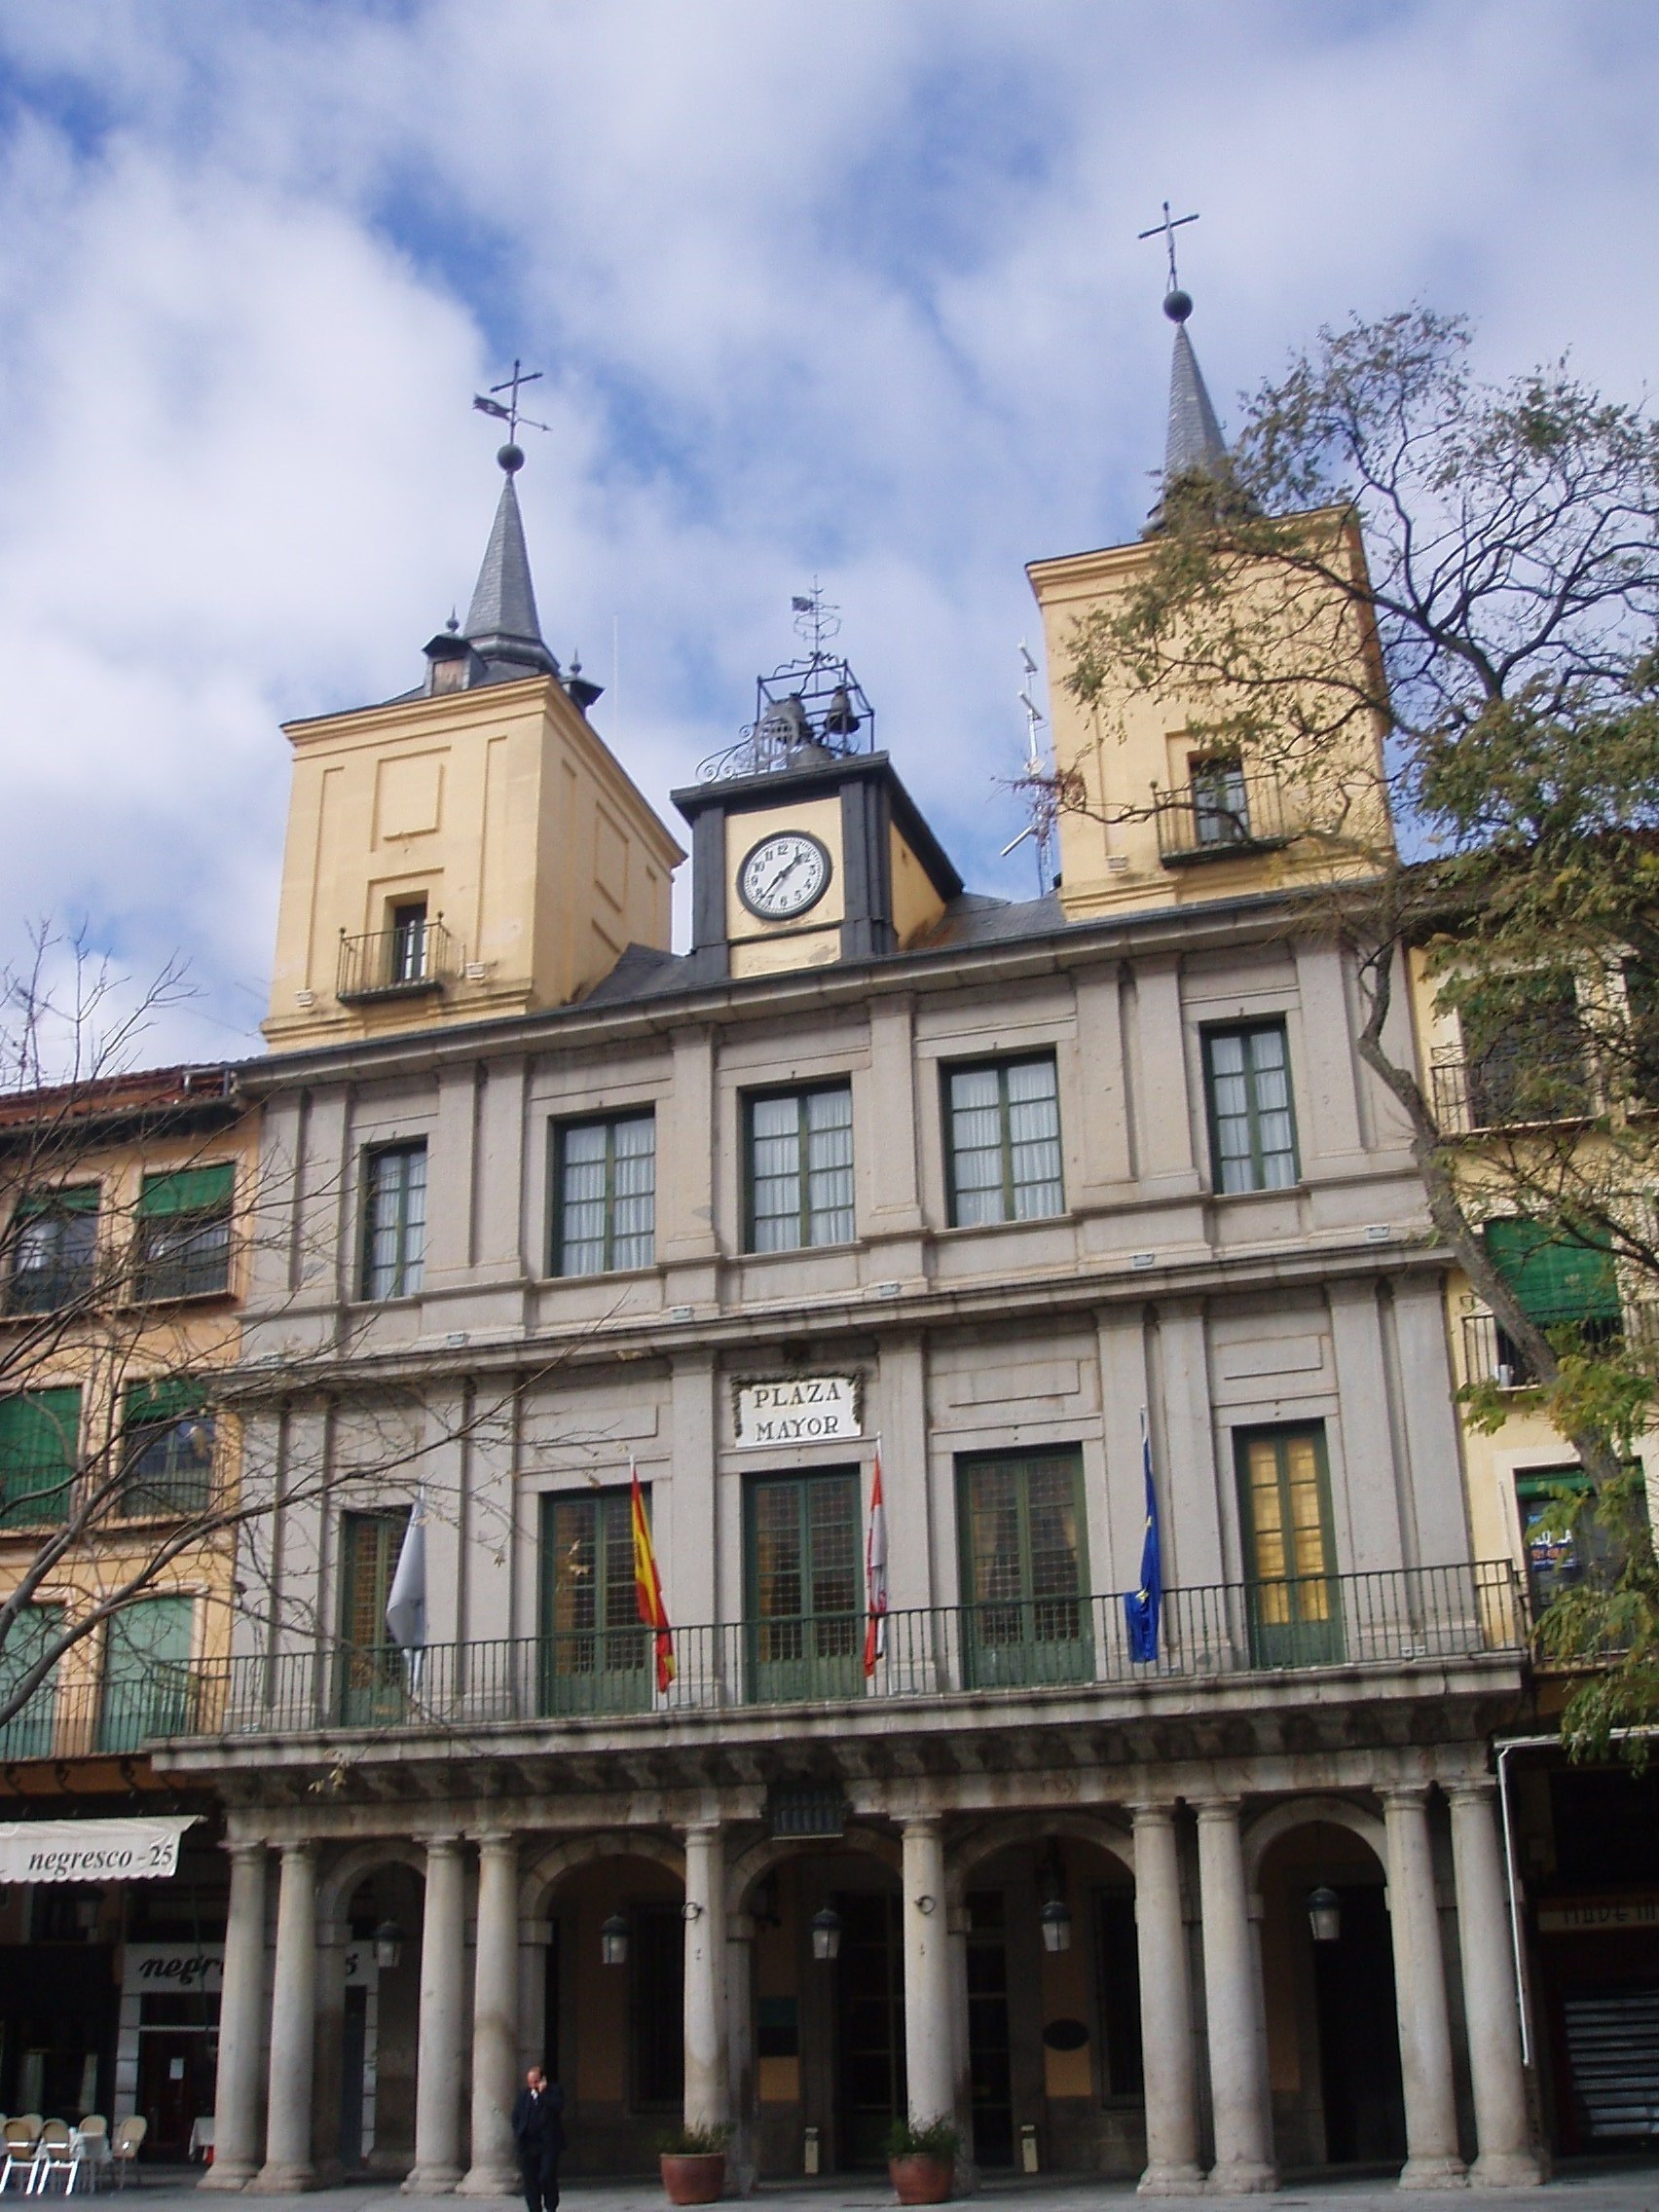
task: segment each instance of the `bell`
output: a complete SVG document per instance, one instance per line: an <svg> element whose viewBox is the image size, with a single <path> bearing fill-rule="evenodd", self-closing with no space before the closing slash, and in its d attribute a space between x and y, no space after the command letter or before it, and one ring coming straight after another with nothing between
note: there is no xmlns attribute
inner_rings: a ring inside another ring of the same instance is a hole
<svg viewBox="0 0 1659 2212"><path fill-rule="evenodd" d="M860 728L862 719L855 710L847 688L841 684L831 694L824 719L823 727L826 735L850 738Z"/></svg>
<svg viewBox="0 0 1659 2212"><path fill-rule="evenodd" d="M792 694L783 700L770 705L761 724L761 733L767 745L785 753L811 742L812 731L799 694Z"/></svg>

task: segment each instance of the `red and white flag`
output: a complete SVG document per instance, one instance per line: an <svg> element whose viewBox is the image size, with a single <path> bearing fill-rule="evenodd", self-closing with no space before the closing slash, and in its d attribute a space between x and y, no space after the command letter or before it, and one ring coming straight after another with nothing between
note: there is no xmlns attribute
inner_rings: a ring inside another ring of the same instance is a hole
<svg viewBox="0 0 1659 2212"><path fill-rule="evenodd" d="M888 1609L887 1568L887 1536L879 1440L876 1444L873 1481L866 1539L866 1573L867 1616L863 1667L866 1677L873 1676L877 1661L886 1655L886 1617Z"/></svg>

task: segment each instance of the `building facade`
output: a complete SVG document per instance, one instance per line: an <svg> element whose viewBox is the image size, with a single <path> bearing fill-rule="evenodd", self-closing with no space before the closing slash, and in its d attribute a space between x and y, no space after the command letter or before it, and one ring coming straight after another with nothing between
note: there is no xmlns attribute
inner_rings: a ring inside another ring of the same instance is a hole
<svg viewBox="0 0 1659 2212"><path fill-rule="evenodd" d="M571 2172L639 2170L664 2119L731 2126L740 2180L878 2164L892 2120L955 2115L977 2167L1141 2176L1148 2193L1271 2189L1281 2166L1398 2159L1406 2187L1534 2179L1488 1742L1521 1693L1524 1625L1511 1552L1480 1558L1460 1471L1442 1283L1404 1130L1354 1054L1354 983L1318 915L1313 853L1245 763L1194 746L1180 700L1108 747L1054 682L1055 752L1133 800L1061 818L1059 889L1024 905L968 895L883 750L850 669L817 652L763 682L745 741L676 800L692 845L692 947L672 955L660 895L677 852L588 723L593 688L564 677L538 636L507 450L500 510L465 630L433 641L422 691L300 731L270 1058L243 1074L262 1106L264 1174L295 1194L285 1237L261 1241L237 1392L271 1483L328 1473L276 1518L267 1588L162 1767L224 1799L231 1868L212 2186L287 2189L360 2166L480 2194L511 2186L507 2111L522 2066L544 2055L567 2084ZM1033 568L1057 679L1070 618L1134 571L1133 546ZM1179 330L1169 473L1207 463L1195 360ZM635 1477L672 1629L642 1625L632 1527ZM1124 1599L1147 1585L1148 1502L1161 1553L1161 1611L1150 1645ZM421 1633L391 1641L390 1586L418 1540Z"/></svg>

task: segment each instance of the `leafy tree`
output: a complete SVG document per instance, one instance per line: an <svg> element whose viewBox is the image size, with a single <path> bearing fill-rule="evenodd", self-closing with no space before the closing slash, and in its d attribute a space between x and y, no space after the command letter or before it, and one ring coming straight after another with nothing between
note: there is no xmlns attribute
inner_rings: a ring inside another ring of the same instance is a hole
<svg viewBox="0 0 1659 2212"><path fill-rule="evenodd" d="M1560 1600L1540 1622L1540 1644L1557 1659L1605 1660L1568 1705L1566 1734L1579 1750L1604 1750L1611 1729L1659 1715L1659 1585L1631 1451L1654 1411L1659 1256L1653 1201L1659 1108L1659 432L1641 408L1604 400L1560 362L1496 387L1476 379L1465 323L1418 309L1326 332L1252 396L1226 468L1167 485L1136 575L1075 626L1067 683L1110 731L1148 697L1185 702L1196 743L1276 781L1295 828L1306 925L1333 929L1350 955L1364 1004L1360 1053L1402 1109L1435 1231L1537 1382L1544 1411L1580 1455L1604 1527L1620 1530L1626 1566L1613 1584ZM1642 1327L1553 1324L1495 1259L1487 1224L1522 1216L1536 1249L1616 1279ZM1421 1080L1388 1021L1417 959L1462 1028L1463 1051ZM1493 1428L1504 1419L1505 1395L1485 1382L1466 1391L1470 1419ZM1078 776L1059 775L1057 803L1085 804ZM1563 1496L1555 1511L1564 1524L1588 1509Z"/></svg>

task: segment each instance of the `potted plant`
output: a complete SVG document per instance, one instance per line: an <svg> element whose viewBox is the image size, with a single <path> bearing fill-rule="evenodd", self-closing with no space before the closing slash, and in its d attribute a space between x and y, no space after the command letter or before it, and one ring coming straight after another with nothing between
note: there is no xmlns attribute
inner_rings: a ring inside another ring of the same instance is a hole
<svg viewBox="0 0 1659 2212"><path fill-rule="evenodd" d="M895 2121L888 2135L889 2172L900 2205L938 2204L951 2197L955 2160L961 2143L960 2133L949 2117L941 2115L926 2120L911 2118Z"/></svg>
<svg viewBox="0 0 1659 2212"><path fill-rule="evenodd" d="M694 2205L715 2202L721 2194L726 2177L726 2148L731 2132L729 2124L684 2125L658 2139L663 2188L671 2205Z"/></svg>

